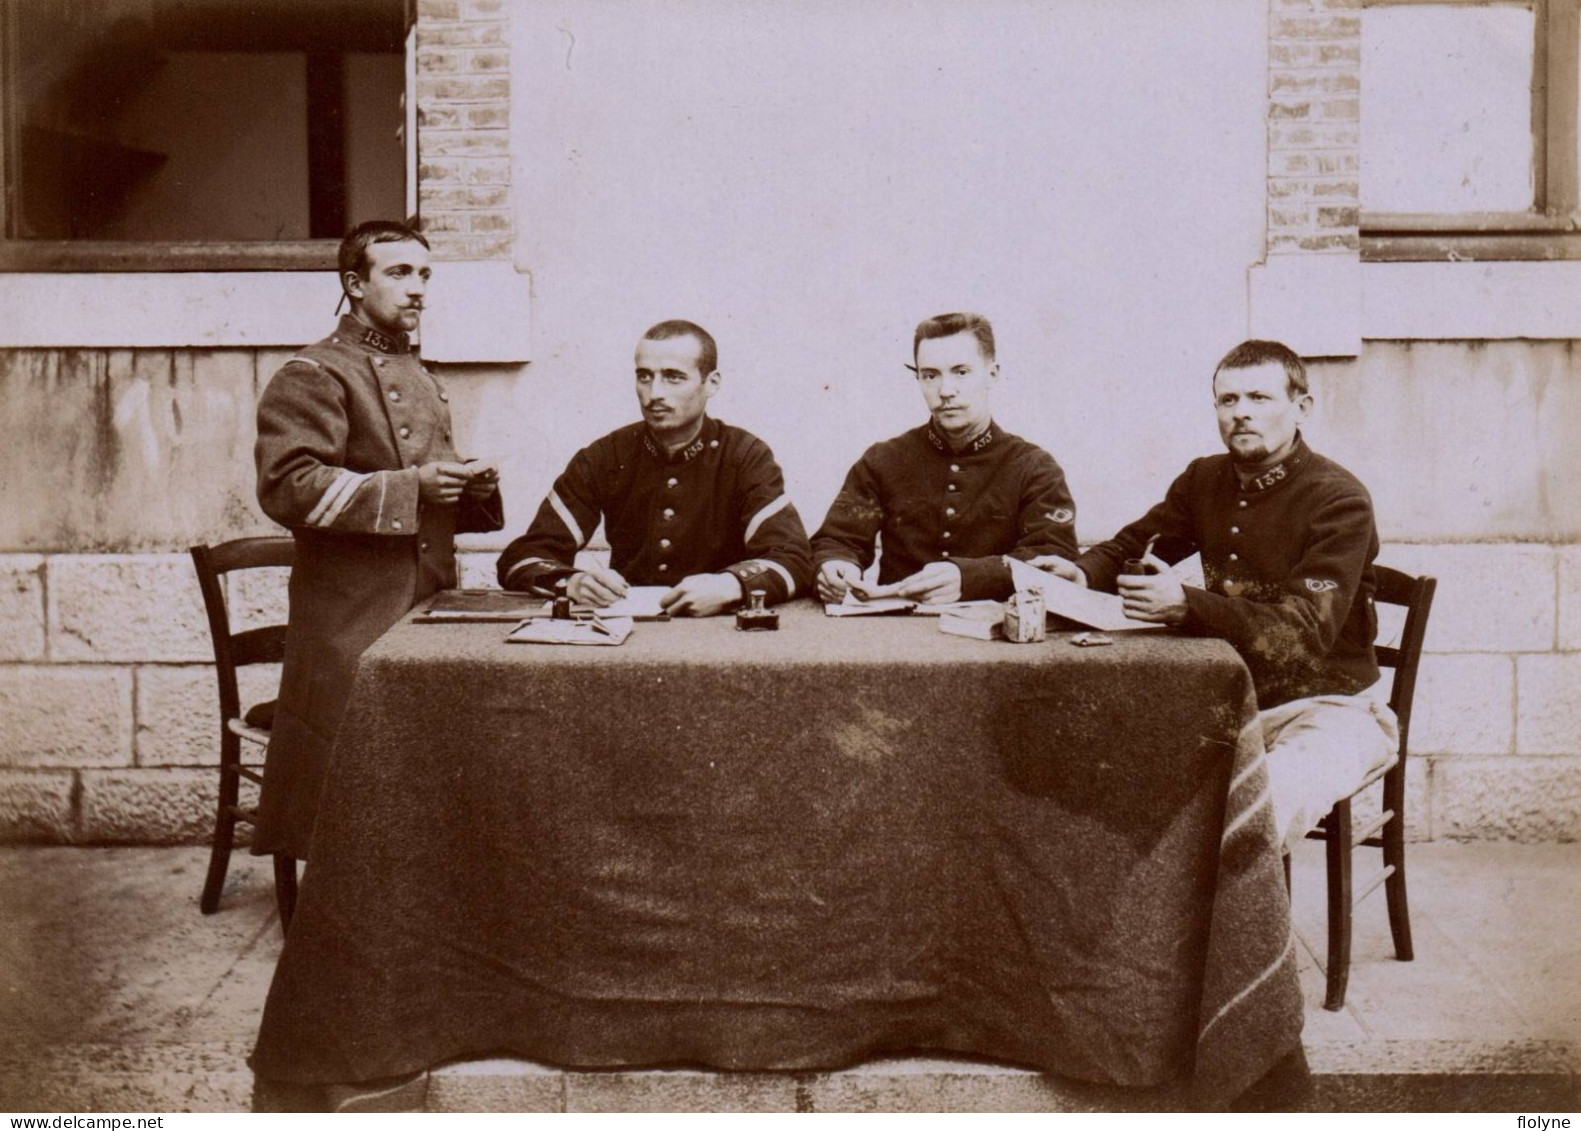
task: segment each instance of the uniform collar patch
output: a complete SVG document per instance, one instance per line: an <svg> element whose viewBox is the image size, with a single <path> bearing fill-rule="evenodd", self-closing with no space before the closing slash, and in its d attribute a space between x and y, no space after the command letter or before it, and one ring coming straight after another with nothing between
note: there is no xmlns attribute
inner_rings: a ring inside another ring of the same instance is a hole
<svg viewBox="0 0 1581 1131"><path fill-rule="evenodd" d="M1298 435L1296 445L1289 456L1279 463L1240 483L1242 492L1259 492L1268 490L1279 485L1289 479L1304 463L1307 452L1304 442Z"/></svg>
<svg viewBox="0 0 1581 1131"><path fill-rule="evenodd" d="M936 450L946 455L963 455L974 454L987 448L993 443L998 434L996 425L991 421L985 430L962 451L955 452L948 440L938 430L934 421L930 419L926 428L926 435L929 443Z"/></svg>
<svg viewBox="0 0 1581 1131"><path fill-rule="evenodd" d="M662 463L687 463L703 454L710 446L711 421L705 420L704 426L697 436L687 447L676 453L667 453L664 448L653 436L649 428L643 427L642 434L644 447L655 459ZM717 448L717 440L713 444Z"/></svg>
<svg viewBox="0 0 1581 1131"><path fill-rule="evenodd" d="M410 338L405 332L395 336L391 336L369 326L349 314L342 317L339 336L347 340L352 341L384 354L402 354L410 352Z"/></svg>

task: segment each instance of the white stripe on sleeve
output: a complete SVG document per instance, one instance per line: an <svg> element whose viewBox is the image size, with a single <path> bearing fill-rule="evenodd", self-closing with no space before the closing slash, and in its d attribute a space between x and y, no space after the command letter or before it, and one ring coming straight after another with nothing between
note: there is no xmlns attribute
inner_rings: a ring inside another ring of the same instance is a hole
<svg viewBox="0 0 1581 1131"><path fill-rule="evenodd" d="M356 474L341 468L335 478L325 490L316 504L307 516L306 521L308 525L321 525L321 517Z"/></svg>
<svg viewBox="0 0 1581 1131"><path fill-rule="evenodd" d="M344 489L339 491L320 520L319 525L329 527L340 517L361 487L370 477L370 473L349 473L353 478Z"/></svg>
<svg viewBox="0 0 1581 1131"><path fill-rule="evenodd" d="M782 494L759 510L749 521L746 527L743 539L744 544L750 544L754 536L764 522L788 505L789 501L788 496Z"/></svg>
<svg viewBox="0 0 1581 1131"><path fill-rule="evenodd" d="M763 564L780 575L785 582L787 593L787 599L796 596L796 587L793 577L785 567L777 562L769 560L763 560Z"/></svg>
<svg viewBox="0 0 1581 1131"><path fill-rule="evenodd" d="M583 549L587 541L587 537L582 531L574 516L556 491L551 490L548 499L553 509L563 522L575 541L577 550Z"/></svg>

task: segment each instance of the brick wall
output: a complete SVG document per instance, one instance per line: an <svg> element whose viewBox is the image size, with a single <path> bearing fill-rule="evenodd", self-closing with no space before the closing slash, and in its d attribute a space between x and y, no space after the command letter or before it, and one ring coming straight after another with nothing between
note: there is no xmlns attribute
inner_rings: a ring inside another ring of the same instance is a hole
<svg viewBox="0 0 1581 1131"><path fill-rule="evenodd" d="M1266 246L1270 254L1307 253L1356 253L1359 249L1359 193L1361 0L1270 0L1268 92L1268 198Z"/></svg>
<svg viewBox="0 0 1581 1131"><path fill-rule="evenodd" d="M423 226L439 259L466 260L510 258L514 225L510 196L510 60L508 10L505 0L419 0L416 53L419 180L419 205Z"/></svg>

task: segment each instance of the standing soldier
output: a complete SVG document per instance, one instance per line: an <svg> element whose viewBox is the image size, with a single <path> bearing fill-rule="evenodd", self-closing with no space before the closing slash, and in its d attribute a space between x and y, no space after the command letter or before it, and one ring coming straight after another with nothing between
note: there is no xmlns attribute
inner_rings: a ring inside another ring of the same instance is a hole
<svg viewBox="0 0 1581 1131"><path fill-rule="evenodd" d="M259 500L266 515L291 528L296 543L282 684L267 750L265 779L252 851L307 859L322 782L361 653L416 603L456 581L454 533L495 530L504 523L494 463L460 460L453 446L447 393L413 351L408 335L418 327L431 272L428 243L420 233L400 223L372 220L353 229L340 244L337 268L350 309L331 336L298 352L274 375L259 402L256 454Z"/></svg>

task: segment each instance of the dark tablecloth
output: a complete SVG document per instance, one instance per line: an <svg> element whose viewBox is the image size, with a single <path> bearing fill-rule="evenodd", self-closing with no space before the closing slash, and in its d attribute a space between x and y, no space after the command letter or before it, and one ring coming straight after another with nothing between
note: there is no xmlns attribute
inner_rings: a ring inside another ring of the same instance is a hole
<svg viewBox="0 0 1581 1131"><path fill-rule="evenodd" d="M619 649L505 645L501 625L398 625L364 656L331 770L297 912L276 971L252 1063L259 1076L293 1082L356 1081L408 1072L458 1057L507 1052L566 1067L697 1064L729 1069L830 1069L884 1052L929 1049L995 1057L1090 1081L1139 1086L1188 1080L1204 1095L1231 1096L1298 1045L1303 1011L1248 672L1223 642L1133 635L1108 648L1076 649L1062 636L1023 646L946 636L924 618L827 619L810 606L790 606L779 634L736 633L729 618L641 625Z"/></svg>

